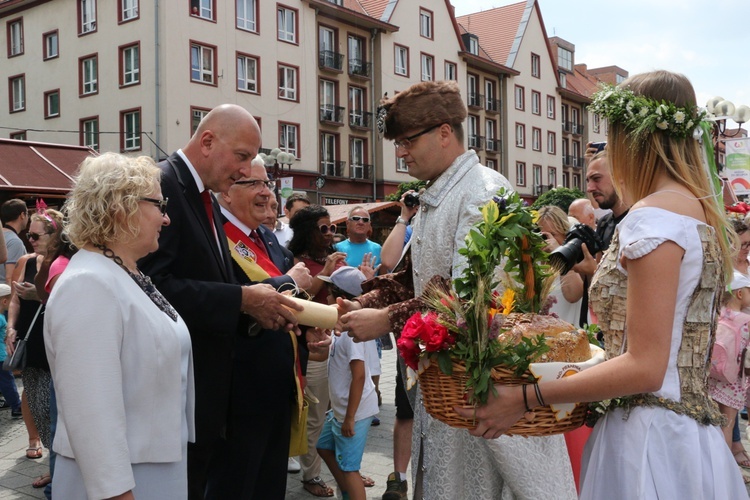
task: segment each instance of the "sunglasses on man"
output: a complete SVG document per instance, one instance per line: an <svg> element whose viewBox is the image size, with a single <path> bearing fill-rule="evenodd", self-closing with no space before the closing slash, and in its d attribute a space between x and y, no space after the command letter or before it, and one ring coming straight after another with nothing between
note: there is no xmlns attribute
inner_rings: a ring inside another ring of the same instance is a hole
<svg viewBox="0 0 750 500"><path fill-rule="evenodd" d="M366 224L370 222L370 217L356 216L350 216L348 220L356 222L360 221Z"/></svg>

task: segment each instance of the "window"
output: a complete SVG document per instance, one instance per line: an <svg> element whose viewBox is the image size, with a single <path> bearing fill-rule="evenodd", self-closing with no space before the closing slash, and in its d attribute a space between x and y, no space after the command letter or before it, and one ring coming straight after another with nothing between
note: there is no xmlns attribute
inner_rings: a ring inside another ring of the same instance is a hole
<svg viewBox="0 0 750 500"><path fill-rule="evenodd" d="M562 88L567 88L567 77L566 73L562 72L559 72L560 82L561 89Z"/></svg>
<svg viewBox="0 0 750 500"><path fill-rule="evenodd" d="M541 96L539 92L533 91L532 92L531 96L532 98L532 113L536 115L540 115L541 113Z"/></svg>
<svg viewBox="0 0 750 500"><path fill-rule="evenodd" d="M579 174L574 174L573 177L573 187L577 189L580 189L581 185L581 175Z"/></svg>
<svg viewBox="0 0 750 500"><path fill-rule="evenodd" d="M195 133L202 119L207 115L210 110L209 109L201 108L191 107L190 111L191 113L191 137Z"/></svg>
<svg viewBox="0 0 750 500"><path fill-rule="evenodd" d="M592 121L593 132L596 133L600 133L600 116L597 114L593 114Z"/></svg>
<svg viewBox="0 0 750 500"><path fill-rule="evenodd" d="M421 54L421 81L432 81L434 73L434 60L432 56L424 54Z"/></svg>
<svg viewBox="0 0 750 500"><path fill-rule="evenodd" d="M84 118L79 121L80 139L80 144L98 151L99 149L99 121L98 116L94 117L90 117Z"/></svg>
<svg viewBox="0 0 750 500"><path fill-rule="evenodd" d="M279 65L278 74L279 89L278 96L280 99L291 100L297 100L297 90L298 86L297 75L297 68L289 66Z"/></svg>
<svg viewBox="0 0 750 500"><path fill-rule="evenodd" d="M494 81L490 80L485 80L485 103L486 110L491 111L498 111L499 104L496 101L496 86Z"/></svg>
<svg viewBox="0 0 750 500"><path fill-rule="evenodd" d="M526 164L523 162L516 162L516 184L519 186L526 186Z"/></svg>
<svg viewBox="0 0 750 500"><path fill-rule="evenodd" d="M567 172L563 172L562 177L562 183L563 187L568 188L570 188L570 174Z"/></svg>
<svg viewBox="0 0 750 500"><path fill-rule="evenodd" d="M351 74L363 76L369 76L369 69L366 64L365 49L365 42L363 38L350 35L348 38L348 55L349 73Z"/></svg>
<svg viewBox="0 0 750 500"><path fill-rule="evenodd" d="M532 130L532 149L535 151L541 151L541 131L539 128L533 127Z"/></svg>
<svg viewBox="0 0 750 500"><path fill-rule="evenodd" d="M295 10L285 7L278 7L277 12L278 35L278 39L282 41L293 43L297 43L296 32L297 32L296 25L296 16L297 12Z"/></svg>
<svg viewBox="0 0 750 500"><path fill-rule="evenodd" d="M139 43L123 47L120 48L120 86L126 86L140 83L140 52Z"/></svg>
<svg viewBox="0 0 750 500"><path fill-rule="evenodd" d="M547 153L552 155L556 154L556 136L555 132L548 131L547 138Z"/></svg>
<svg viewBox="0 0 750 500"><path fill-rule="evenodd" d="M515 88L515 108L519 110L524 110L525 106L524 99L524 88L520 86L516 85Z"/></svg>
<svg viewBox="0 0 750 500"><path fill-rule="evenodd" d="M350 124L351 126L362 127L367 127L370 125L365 120L365 90L359 87L349 87L349 102Z"/></svg>
<svg viewBox="0 0 750 500"><path fill-rule="evenodd" d="M583 166L583 159L581 153L581 143L578 141L573 141L572 144L573 148L574 166L581 167Z"/></svg>
<svg viewBox="0 0 750 500"><path fill-rule="evenodd" d="M16 132L13 132L9 134L10 139L17 140L27 140L27 138L26 131L20 131Z"/></svg>
<svg viewBox="0 0 750 500"><path fill-rule="evenodd" d="M50 32L43 34L43 51L44 49L43 58L45 60L55 58L59 56L59 40L58 29Z"/></svg>
<svg viewBox="0 0 750 500"><path fill-rule="evenodd" d="M9 77L10 100L10 111L11 113L25 110L25 74Z"/></svg>
<svg viewBox="0 0 750 500"><path fill-rule="evenodd" d="M538 189L542 184L542 166L534 164L532 168L533 168L533 185ZM540 189L534 194L540 194Z"/></svg>
<svg viewBox="0 0 750 500"><path fill-rule="evenodd" d="M280 133L279 140L279 148L286 152L294 154L295 158L299 158L299 146L298 142L299 132L299 126L297 125L285 123L280 123L279 126Z"/></svg>
<svg viewBox="0 0 750 500"><path fill-rule="evenodd" d="M190 0L191 8L191 15L204 19L213 21L216 18L214 17L215 7L214 0Z"/></svg>
<svg viewBox="0 0 750 500"><path fill-rule="evenodd" d="M336 115L336 95L337 97L336 82L321 79L319 85L319 92L321 120L332 122L337 122L338 118Z"/></svg>
<svg viewBox="0 0 750 500"><path fill-rule="evenodd" d="M548 184L553 187L557 185L557 169L554 167L549 166L548 169Z"/></svg>
<svg viewBox="0 0 750 500"><path fill-rule="evenodd" d="M90 56L85 56L79 59L80 79L79 91L80 95L87 95L96 94L98 91L98 59L97 55L92 55Z"/></svg>
<svg viewBox="0 0 750 500"><path fill-rule="evenodd" d="M558 66L571 72L573 71L573 55L571 51L562 47L558 46Z"/></svg>
<svg viewBox="0 0 750 500"><path fill-rule="evenodd" d="M495 160L493 159L487 159L486 162L486 166L491 169L497 171L497 164Z"/></svg>
<svg viewBox="0 0 750 500"><path fill-rule="evenodd" d="M8 48L8 57L12 57L24 54L23 27L23 18L8 21L7 26Z"/></svg>
<svg viewBox="0 0 750 500"><path fill-rule="evenodd" d="M536 54L532 53L531 56L531 73L533 77L540 78L540 56Z"/></svg>
<svg viewBox="0 0 750 500"><path fill-rule="evenodd" d="M405 161L402 157L398 157L396 161L396 170L397 172L408 173L408 166Z"/></svg>
<svg viewBox="0 0 750 500"><path fill-rule="evenodd" d="M433 38L433 16L431 11L424 9L420 9L420 36L431 39Z"/></svg>
<svg viewBox="0 0 750 500"><path fill-rule="evenodd" d="M328 133L321 133L321 174L328 176L341 177L341 172L337 170L336 152L336 135Z"/></svg>
<svg viewBox="0 0 750 500"><path fill-rule="evenodd" d="M561 107L561 120L563 125L566 132L570 132L568 121L568 115L569 117L568 109L569 109L567 104L562 104Z"/></svg>
<svg viewBox="0 0 750 500"><path fill-rule="evenodd" d="M496 123L494 120L486 119L485 124L486 148L487 152L499 152L499 145L496 139Z"/></svg>
<svg viewBox="0 0 750 500"><path fill-rule="evenodd" d="M257 32L257 0L236 0L236 27L240 29L253 32Z"/></svg>
<svg viewBox="0 0 750 500"><path fill-rule="evenodd" d="M616 84L618 84L618 85L624 81L627 77L623 75L617 74L615 75L616 79Z"/></svg>
<svg viewBox="0 0 750 500"><path fill-rule="evenodd" d="M579 112L580 114L579 108L573 106L570 110L571 117L571 121L573 129L571 132L576 133L578 133L578 130L577 130L579 122Z"/></svg>
<svg viewBox="0 0 750 500"><path fill-rule="evenodd" d="M351 178L360 179L364 179L368 177L365 174L365 141L361 138L350 138L350 174Z"/></svg>
<svg viewBox="0 0 750 500"><path fill-rule="evenodd" d="M244 92L259 94L259 80L258 76L259 68L260 67L258 58L246 54L238 53L237 56L237 89Z"/></svg>
<svg viewBox="0 0 750 500"><path fill-rule="evenodd" d="M398 45L394 45L394 72L399 75L406 76L408 77L409 73L408 60L408 48L403 46Z"/></svg>
<svg viewBox="0 0 750 500"><path fill-rule="evenodd" d="M568 156L569 148L569 140L564 138L562 141L562 152L563 160L564 164L567 156Z"/></svg>
<svg viewBox="0 0 750 500"><path fill-rule="evenodd" d="M78 6L79 14L78 22L79 22L78 28L81 35L87 34L96 31L96 0L79 0Z"/></svg>
<svg viewBox="0 0 750 500"><path fill-rule="evenodd" d="M473 37L469 37L469 51L471 54L478 55L478 46L479 48L478 40L477 38L472 36Z"/></svg>
<svg viewBox="0 0 750 500"><path fill-rule="evenodd" d="M139 17L139 0L118 0L119 8L119 22L121 23L134 20Z"/></svg>
<svg viewBox="0 0 750 500"><path fill-rule="evenodd" d="M551 119L555 119L556 106L555 101L555 97L547 95L547 117Z"/></svg>
<svg viewBox="0 0 750 500"><path fill-rule="evenodd" d="M450 80L457 81L457 64L445 61L445 74L444 76L445 80Z"/></svg>
<svg viewBox="0 0 750 500"><path fill-rule="evenodd" d="M467 75L468 106L473 107L480 107L481 103L481 100L478 87L479 83L479 76L469 73Z"/></svg>
<svg viewBox="0 0 750 500"><path fill-rule="evenodd" d="M44 107L45 118L52 118L60 116L60 93L59 89L55 89L57 90L48 91L44 93L45 102L44 103L45 109Z"/></svg>
<svg viewBox="0 0 750 500"><path fill-rule="evenodd" d="M215 66L216 54L216 47L212 46L202 45L198 43L192 42L190 46L191 48L191 81L199 83L204 83L214 85L216 84Z"/></svg>
<svg viewBox="0 0 750 500"><path fill-rule="evenodd" d="M122 151L135 151L141 149L141 114L140 109L128 110L120 112L121 118L121 147Z"/></svg>
<svg viewBox="0 0 750 500"><path fill-rule="evenodd" d="M474 115L468 115L467 120L467 126L468 146L471 148L477 148L481 147L479 133L478 117Z"/></svg>
<svg viewBox="0 0 750 500"><path fill-rule="evenodd" d="M516 146L521 148L525 148L525 125L516 123Z"/></svg>

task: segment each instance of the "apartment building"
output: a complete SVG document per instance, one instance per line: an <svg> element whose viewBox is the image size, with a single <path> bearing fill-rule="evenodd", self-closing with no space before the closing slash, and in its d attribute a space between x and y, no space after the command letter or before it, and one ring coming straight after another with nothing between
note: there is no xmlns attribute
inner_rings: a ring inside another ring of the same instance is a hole
<svg viewBox="0 0 750 500"><path fill-rule="evenodd" d="M0 23L6 27L6 37L0 37L3 76L0 80L0 94L8 95L8 106L0 106L0 137L85 146L101 151L118 151L160 159L185 144L204 115L216 105L228 102L244 106L259 120L264 150L276 148L294 154L292 164L276 164L276 174L293 178L293 188L324 204L374 201L395 190L398 184L411 179L406 166L396 158L394 147L375 131L373 116L379 100L422 80L456 79L467 101L466 145L478 152L482 162L504 174L530 200L550 185L567 184L562 147L560 70L549 44L537 0L529 0L456 19L449 0L233 0L176 0L170 3L135 0L0 0Z"/></svg>

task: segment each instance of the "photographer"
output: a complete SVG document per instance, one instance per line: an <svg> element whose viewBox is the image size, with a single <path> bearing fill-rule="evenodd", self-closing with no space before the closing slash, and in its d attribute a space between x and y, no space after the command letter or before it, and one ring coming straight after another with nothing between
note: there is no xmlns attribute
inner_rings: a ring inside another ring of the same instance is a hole
<svg viewBox="0 0 750 500"><path fill-rule="evenodd" d="M409 190L404 193L400 199L401 213L397 219L395 225L382 245L381 254L382 273L389 272L394 268L401 258L405 246L411 236L411 229L410 222L412 218L417 212L419 208L419 200L418 195L414 190Z"/></svg>

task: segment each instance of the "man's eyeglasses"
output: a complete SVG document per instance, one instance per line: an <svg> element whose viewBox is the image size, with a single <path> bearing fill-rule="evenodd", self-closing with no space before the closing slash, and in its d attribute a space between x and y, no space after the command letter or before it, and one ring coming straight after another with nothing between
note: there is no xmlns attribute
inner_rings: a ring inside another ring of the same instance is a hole
<svg viewBox="0 0 750 500"><path fill-rule="evenodd" d="M258 187L262 188L264 186L273 191L277 183L273 180L250 179L252 180L241 180L235 181L235 185L244 185L248 186L252 188Z"/></svg>
<svg viewBox="0 0 750 500"><path fill-rule="evenodd" d="M351 221L358 222L369 223L371 219L369 217L359 216L350 216L349 219Z"/></svg>
<svg viewBox="0 0 750 500"><path fill-rule="evenodd" d="M442 123L438 124L423 130L411 136L401 139L394 141L394 145L397 149L400 148L410 150L413 145L413 141L421 136L430 132L436 129L442 125Z"/></svg>
<svg viewBox="0 0 750 500"><path fill-rule="evenodd" d="M27 236L28 240L33 241L39 240L43 235L47 235L52 234L51 232L39 233L31 232L27 232Z"/></svg>
<svg viewBox="0 0 750 500"><path fill-rule="evenodd" d="M162 216L165 216L167 213L168 198L162 199L162 200L151 198L145 197L141 197L140 200L141 201L147 202L152 204L159 208Z"/></svg>
<svg viewBox="0 0 750 500"><path fill-rule="evenodd" d="M329 233L336 233L337 229L337 228L336 224L326 225L325 224L319 226L319 231L320 229L321 234L325 235Z"/></svg>

